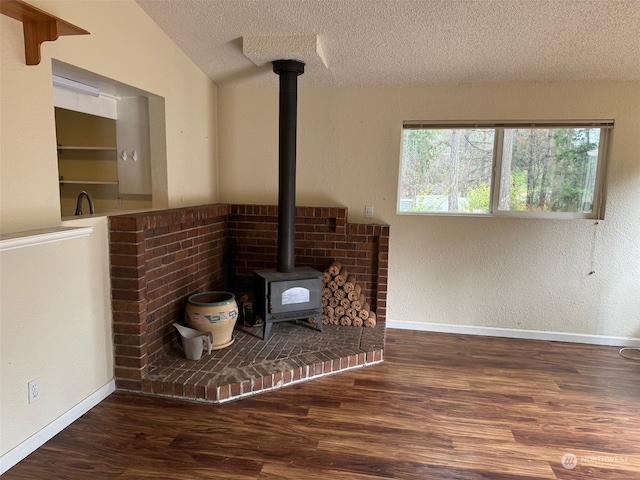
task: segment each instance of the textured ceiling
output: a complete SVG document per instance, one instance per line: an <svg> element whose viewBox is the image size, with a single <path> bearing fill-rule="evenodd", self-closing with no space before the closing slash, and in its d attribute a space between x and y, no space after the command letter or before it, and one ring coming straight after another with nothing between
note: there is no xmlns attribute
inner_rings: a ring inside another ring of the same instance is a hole
<svg viewBox="0 0 640 480"><path fill-rule="evenodd" d="M221 86L260 85L277 85L278 77L272 73L269 65L260 68L242 54L242 37L264 36L319 35L328 67L309 68L300 79L302 85L352 85L492 82L602 80L640 80L640 0L163 0L137 0L141 7L214 82Z"/></svg>

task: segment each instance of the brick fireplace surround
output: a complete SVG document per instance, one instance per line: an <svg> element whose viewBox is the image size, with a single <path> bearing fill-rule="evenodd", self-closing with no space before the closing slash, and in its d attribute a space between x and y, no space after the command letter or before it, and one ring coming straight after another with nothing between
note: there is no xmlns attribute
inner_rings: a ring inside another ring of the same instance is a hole
<svg viewBox="0 0 640 480"><path fill-rule="evenodd" d="M306 266L324 271L333 260L339 260L362 286L365 296L376 312L378 323L374 329L325 325L325 333L318 332L305 322L285 322L274 324L269 341L262 342L260 327L244 327L238 321L232 346L204 355L200 361L185 360L172 323L182 319L188 297L195 293L212 290L232 291L238 295L253 291L253 270L275 268L277 255L277 206L217 204L109 217L112 297L116 384L119 389L213 403L220 403L333 373L382 361L384 348L389 234L389 225L348 224L346 208L296 207L296 266Z"/></svg>

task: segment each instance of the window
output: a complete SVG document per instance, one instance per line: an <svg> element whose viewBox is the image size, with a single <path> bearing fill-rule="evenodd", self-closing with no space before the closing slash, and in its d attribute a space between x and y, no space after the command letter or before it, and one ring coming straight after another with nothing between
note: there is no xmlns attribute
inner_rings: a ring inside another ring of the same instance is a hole
<svg viewBox="0 0 640 480"><path fill-rule="evenodd" d="M523 124L522 123L453 125L408 123L404 125L397 212L405 214L448 214L521 216L563 218L603 218L603 183L606 147L613 121Z"/></svg>

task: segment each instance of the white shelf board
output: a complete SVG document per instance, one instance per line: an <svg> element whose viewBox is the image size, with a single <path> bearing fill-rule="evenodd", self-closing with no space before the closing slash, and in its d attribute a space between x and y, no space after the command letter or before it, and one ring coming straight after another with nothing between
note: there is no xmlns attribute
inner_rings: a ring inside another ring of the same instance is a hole
<svg viewBox="0 0 640 480"><path fill-rule="evenodd" d="M101 181L81 180L61 180L58 182L62 185L67 184L79 184L100 185L117 185L120 183L117 181Z"/></svg>
<svg viewBox="0 0 640 480"><path fill-rule="evenodd" d="M90 146L58 146L57 149L60 150L71 150L78 151L76 150L85 151L117 151L117 147L110 147Z"/></svg>

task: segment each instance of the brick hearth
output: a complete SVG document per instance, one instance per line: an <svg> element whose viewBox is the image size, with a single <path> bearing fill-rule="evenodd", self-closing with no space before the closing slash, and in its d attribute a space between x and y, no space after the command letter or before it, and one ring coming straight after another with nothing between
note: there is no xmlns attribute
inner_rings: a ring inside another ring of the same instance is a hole
<svg viewBox="0 0 640 480"><path fill-rule="evenodd" d="M204 356L198 361L185 360L179 345L166 355L150 365L149 372L142 382L142 392L182 398L191 400L221 403L346 370L357 368L381 362L383 358L384 328L365 329L325 325L325 333L320 333L304 322L284 322L274 324L270 338L265 343L261 339L261 327L237 328L234 332L234 343L229 347Z"/></svg>
<svg viewBox="0 0 640 480"><path fill-rule="evenodd" d="M277 253L277 207L254 205L209 205L110 217L110 242L113 321L117 388L212 402L222 402L320 376L381 361L383 357L385 320L389 229L386 225L348 224L346 208L297 207L296 212L296 265L325 270L334 259L340 260L356 278L377 315L378 325L374 329L328 326L326 333L316 332L299 322L285 322L274 326L272 338L263 343L258 327L235 329L233 346L205 356L198 362L184 360L172 323L182 318L187 299L192 294L210 290L227 290L238 294L252 291L253 269L275 268Z"/></svg>

